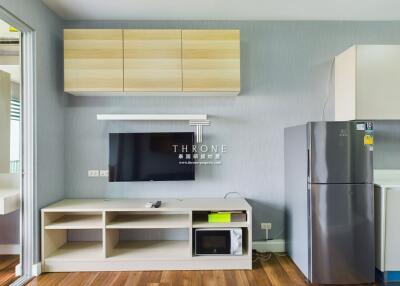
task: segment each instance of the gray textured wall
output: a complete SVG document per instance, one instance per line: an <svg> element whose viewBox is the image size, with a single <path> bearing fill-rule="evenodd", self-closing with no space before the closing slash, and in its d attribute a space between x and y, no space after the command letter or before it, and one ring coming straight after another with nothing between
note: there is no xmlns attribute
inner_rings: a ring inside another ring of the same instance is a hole
<svg viewBox="0 0 400 286"><path fill-rule="evenodd" d="M63 94L62 71L63 54L62 53L62 21L56 16L39 0L1 0L0 5L30 26L36 31L36 58L37 72L36 76L37 102L37 189L38 195L37 200L38 208L38 214L40 208L63 198L64 194L64 110L65 98ZM39 255L40 248L38 244L37 251L37 255ZM38 220L37 224L40 225Z"/></svg>
<svg viewBox="0 0 400 286"><path fill-rule="evenodd" d="M65 195L70 198L105 197L185 197L208 196L222 197L226 192L238 191L248 198L254 209L254 239L263 239L264 235L259 228L259 222L273 222L272 237L282 237L283 225L284 184L283 159L283 133L284 127L321 119L323 103L327 95L331 61L339 53L353 44L400 44L400 22L273 22L263 21L221 22L215 21L199 22L65 22L66 27L75 28L235 28L241 29L241 58L242 92L238 97L78 97L67 95L65 122ZM87 178L87 170L107 168L108 160L108 132L193 131L186 123L166 122L100 122L96 120L96 113L205 113L211 116L212 126L204 128L207 142L227 144L229 151L224 157L222 166L198 167L195 182L149 182L109 183L103 178ZM333 113L332 97L328 102L326 119L332 119Z"/></svg>

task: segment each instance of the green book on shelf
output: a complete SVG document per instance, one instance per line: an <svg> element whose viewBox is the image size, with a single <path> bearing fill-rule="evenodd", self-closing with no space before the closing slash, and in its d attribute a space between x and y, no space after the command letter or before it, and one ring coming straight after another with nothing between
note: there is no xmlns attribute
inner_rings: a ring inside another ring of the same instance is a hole
<svg viewBox="0 0 400 286"><path fill-rule="evenodd" d="M208 214L208 222L211 223L227 223L231 222L231 213L227 212L222 212L220 213L212 213Z"/></svg>

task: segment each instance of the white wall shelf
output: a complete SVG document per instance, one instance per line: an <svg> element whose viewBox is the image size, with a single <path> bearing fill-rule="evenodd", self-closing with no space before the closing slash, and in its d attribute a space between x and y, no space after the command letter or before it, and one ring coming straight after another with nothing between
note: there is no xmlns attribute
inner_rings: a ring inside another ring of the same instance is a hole
<svg viewBox="0 0 400 286"><path fill-rule="evenodd" d="M176 199L164 200L160 208L146 208L145 206L149 199L67 199L42 209L42 272L114 271L174 270L252 269L252 263L251 206L242 198L199 198L197 199ZM196 227L218 227L216 226L233 227L242 227L244 232L243 241L243 255L237 256L206 256L198 257L193 254L193 232ZM241 211L247 214L247 222L223 224L209 224L204 221L200 223L193 221L193 215L204 214L213 211ZM132 231L140 232L145 229L151 232L161 229L167 229L171 232L187 232L187 237L182 240L162 238L158 236L127 240L122 236L124 232ZM90 229L101 229L102 235L100 241L75 241L69 241L69 232L73 229L79 229L82 233L86 232L90 233Z"/></svg>
<svg viewBox="0 0 400 286"><path fill-rule="evenodd" d="M174 92L162 91L164 92L157 91L159 92L144 91L146 92L134 91L105 92L103 91L65 91L68 93L77 96L88 96L97 97L95 96L104 97L113 97L117 96L124 97L128 96L141 97L146 97L150 96L157 97L189 97L187 96L194 97L205 97L203 96L224 97L237 96L241 93L237 91L200 91L202 92L191 91L181 92L183 91Z"/></svg>
<svg viewBox="0 0 400 286"><path fill-rule="evenodd" d="M207 114L97 114L97 120L114 121L131 121L129 120L136 121L200 121L207 120Z"/></svg>

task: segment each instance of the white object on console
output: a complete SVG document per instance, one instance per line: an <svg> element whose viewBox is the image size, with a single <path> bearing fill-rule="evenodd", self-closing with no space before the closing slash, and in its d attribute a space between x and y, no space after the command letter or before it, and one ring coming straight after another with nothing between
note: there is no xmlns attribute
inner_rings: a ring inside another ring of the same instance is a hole
<svg viewBox="0 0 400 286"><path fill-rule="evenodd" d="M207 114L97 114L97 120L108 120L112 121L121 120L126 120L147 121L178 121L207 120Z"/></svg>

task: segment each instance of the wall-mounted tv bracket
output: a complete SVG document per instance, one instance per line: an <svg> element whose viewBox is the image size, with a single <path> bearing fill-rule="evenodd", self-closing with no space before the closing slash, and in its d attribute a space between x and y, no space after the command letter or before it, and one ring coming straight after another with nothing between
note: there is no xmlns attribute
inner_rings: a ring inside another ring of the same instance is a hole
<svg viewBox="0 0 400 286"><path fill-rule="evenodd" d="M209 120L190 120L189 123L189 125L194 126L196 126L196 143L202 143L203 139L203 126L210 126L210 124L211 124Z"/></svg>

